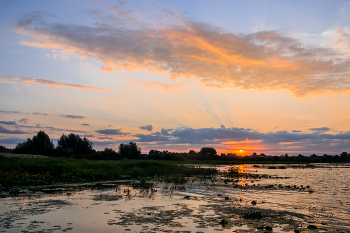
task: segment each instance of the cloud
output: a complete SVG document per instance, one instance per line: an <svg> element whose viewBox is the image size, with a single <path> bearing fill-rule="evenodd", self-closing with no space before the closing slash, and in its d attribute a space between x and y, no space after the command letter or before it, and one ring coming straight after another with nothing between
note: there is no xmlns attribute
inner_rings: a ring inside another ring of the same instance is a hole
<svg viewBox="0 0 350 233"><path fill-rule="evenodd" d="M286 36L280 31L264 31L248 34L244 34L237 32L229 32L213 25L195 22L181 17L177 20L177 24L161 23L157 25L142 17L129 18L136 12L117 10L111 6L104 5L105 9L113 12L118 11L115 16L121 26L106 26L98 23L89 26L73 24L49 23L43 15L33 14L22 17L17 25L17 32L32 35L32 41L21 41L22 45L41 48L53 48L61 51L61 56L67 56L71 53L75 53L79 56L95 58L103 62L101 69L106 72L113 72L117 70L137 71L168 75L173 79L194 78L204 85L214 88L230 88L268 90L287 90L298 96L302 96L312 93L349 93L350 83L350 61L335 49L318 46L309 46L294 38ZM152 82L137 81L149 85L161 85L166 88L167 84ZM343 33L345 40L347 35Z"/></svg>
<svg viewBox="0 0 350 233"><path fill-rule="evenodd" d="M25 124L27 124L33 122L34 122L34 120L29 118L24 118L18 121Z"/></svg>
<svg viewBox="0 0 350 233"><path fill-rule="evenodd" d="M25 132L20 130L9 130L6 128L2 126L0 126L0 133L3 134L26 134L29 132Z"/></svg>
<svg viewBox="0 0 350 233"><path fill-rule="evenodd" d="M298 130L294 130L291 132L296 133L300 133L302 131Z"/></svg>
<svg viewBox="0 0 350 233"><path fill-rule="evenodd" d="M168 130L163 128L161 130L161 134L164 135L169 135L169 131L170 131L172 130Z"/></svg>
<svg viewBox="0 0 350 233"><path fill-rule="evenodd" d="M9 125L16 125L18 124L14 121L0 121L0 124Z"/></svg>
<svg viewBox="0 0 350 233"><path fill-rule="evenodd" d="M92 141L95 146L110 146L115 145L118 143L115 141Z"/></svg>
<svg viewBox="0 0 350 233"><path fill-rule="evenodd" d="M96 90L105 92L109 90L101 88L100 88L82 85L77 84L61 83L48 80L44 79L27 78L23 77L11 76L0 76L0 82L11 83L18 84L16 83L22 84L28 86L37 85L41 85L53 87L65 87L78 89L91 90Z"/></svg>
<svg viewBox="0 0 350 233"><path fill-rule="evenodd" d="M319 128L309 128L308 130L320 132L326 132L330 130L330 128L326 127L323 127Z"/></svg>
<svg viewBox="0 0 350 233"><path fill-rule="evenodd" d="M84 119L87 118L83 116L71 115L67 115L61 114L60 116L65 118L76 119Z"/></svg>
<svg viewBox="0 0 350 233"><path fill-rule="evenodd" d="M81 125L85 126L90 126L90 124L89 124L84 123L84 124Z"/></svg>
<svg viewBox="0 0 350 233"><path fill-rule="evenodd" d="M3 114L22 114L22 112L16 111L8 111L0 110L0 113Z"/></svg>
<svg viewBox="0 0 350 233"><path fill-rule="evenodd" d="M335 34L339 36L341 38L336 40L335 41L334 43L337 45L344 45L350 48L350 33L348 33L343 29L337 29L339 30L335 31Z"/></svg>
<svg viewBox="0 0 350 233"><path fill-rule="evenodd" d="M48 116L48 114L44 113L32 113L33 115L37 115Z"/></svg>
<svg viewBox="0 0 350 233"><path fill-rule="evenodd" d="M181 148L190 147L188 148L209 146L232 149L237 148L241 145L248 145L252 148L259 147L267 149L270 148L274 148L281 151L301 151L305 150L314 151L319 151L321 150L328 151L332 146L334 151L350 149L350 132L346 132L337 134L324 134L306 133L281 131L265 133L258 132L250 129L231 127L233 128L227 128L221 127L219 128L201 128L197 129L191 128L179 128L171 130L161 129L161 132L157 131L150 134L136 134L132 136L138 138L134 141L147 145L169 146ZM338 144L338 148L334 146Z"/></svg>
<svg viewBox="0 0 350 233"><path fill-rule="evenodd" d="M126 135L126 133L122 133L121 130L123 129L102 129L104 130L100 130L94 131L100 134L111 135L117 136L122 135Z"/></svg>
<svg viewBox="0 0 350 233"><path fill-rule="evenodd" d="M140 129L150 131L152 131L156 128L152 125L147 125L145 126L140 126Z"/></svg>

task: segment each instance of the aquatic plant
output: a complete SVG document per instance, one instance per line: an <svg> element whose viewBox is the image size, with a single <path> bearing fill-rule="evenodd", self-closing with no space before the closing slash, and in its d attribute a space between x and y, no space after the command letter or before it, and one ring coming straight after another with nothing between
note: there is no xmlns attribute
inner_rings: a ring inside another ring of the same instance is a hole
<svg viewBox="0 0 350 233"><path fill-rule="evenodd" d="M249 219L259 219L263 218L263 214L259 211L253 212L255 211L251 211L243 215L244 218Z"/></svg>

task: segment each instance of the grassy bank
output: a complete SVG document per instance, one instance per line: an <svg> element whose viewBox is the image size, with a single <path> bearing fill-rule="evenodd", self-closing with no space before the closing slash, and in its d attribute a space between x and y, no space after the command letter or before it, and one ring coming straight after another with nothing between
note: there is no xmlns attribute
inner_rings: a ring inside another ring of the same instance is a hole
<svg viewBox="0 0 350 233"><path fill-rule="evenodd" d="M80 160L65 158L10 158L0 157L0 183L2 186L25 185L48 184L52 184L56 182L78 182L104 180L129 179L144 179L147 177L163 179L167 181L174 181L179 180L179 177L184 177L194 175L205 175L218 173L215 169L194 168L194 167L177 164L165 161L143 160L130 160L108 161L84 160Z"/></svg>

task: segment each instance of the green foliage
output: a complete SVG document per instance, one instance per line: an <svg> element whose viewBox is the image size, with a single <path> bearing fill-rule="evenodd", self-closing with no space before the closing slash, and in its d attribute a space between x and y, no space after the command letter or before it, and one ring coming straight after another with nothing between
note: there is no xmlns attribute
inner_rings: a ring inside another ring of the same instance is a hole
<svg viewBox="0 0 350 233"><path fill-rule="evenodd" d="M138 159L141 154L141 150L140 147L137 146L135 142L131 142L128 144L120 144L119 149L119 153L123 158L132 159Z"/></svg>
<svg viewBox="0 0 350 233"><path fill-rule="evenodd" d="M35 154L48 155L53 153L54 147L53 143L50 139L48 135L43 131L39 131L35 137L34 135L32 139L28 138L26 142L20 143L18 144L14 150L15 153L31 154Z"/></svg>
<svg viewBox="0 0 350 233"><path fill-rule="evenodd" d="M56 154L61 153L68 157L68 155L72 155L76 158L80 158L85 157L86 154L91 154L95 152L93 148L93 143L89 141L86 137L82 138L78 135L74 134L65 135L63 134L58 141L57 150Z"/></svg>

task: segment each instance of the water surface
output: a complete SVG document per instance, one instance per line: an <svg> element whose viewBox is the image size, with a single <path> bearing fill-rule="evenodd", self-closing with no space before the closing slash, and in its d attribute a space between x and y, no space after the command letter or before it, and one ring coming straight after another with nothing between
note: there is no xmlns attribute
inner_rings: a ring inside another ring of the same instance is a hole
<svg viewBox="0 0 350 233"><path fill-rule="evenodd" d="M130 181L122 182L109 182L83 186L49 187L39 190L36 195L4 198L0 199L0 232L211 232L215 231L230 232L266 232L266 227L272 227L274 232L293 232L297 229L303 232L345 232L350 231L350 215L349 186L350 168L349 164L336 165L332 164L315 164L314 168L286 166L285 170L283 165L274 165L278 169L269 169L269 165L255 167L251 165L234 166L242 174L247 173L252 175L247 177L237 176L227 176L223 173L214 179L204 179L200 177L192 177L186 184L180 185L156 183L150 188L135 187ZM260 219L248 219L243 216L250 212L261 212L264 217ZM223 172L233 167L227 166L216 166ZM315 230L307 229L311 225L318 226ZM256 205L251 204L255 201Z"/></svg>

